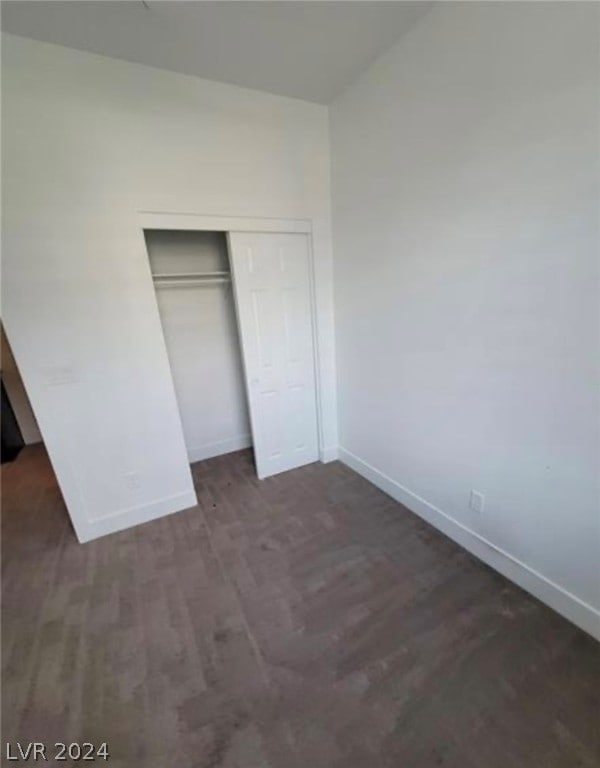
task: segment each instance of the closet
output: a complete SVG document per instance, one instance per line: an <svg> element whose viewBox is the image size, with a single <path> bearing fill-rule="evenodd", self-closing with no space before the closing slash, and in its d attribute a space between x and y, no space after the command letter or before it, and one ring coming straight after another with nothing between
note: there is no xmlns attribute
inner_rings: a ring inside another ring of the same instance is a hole
<svg viewBox="0 0 600 768"><path fill-rule="evenodd" d="M144 236L190 463L253 445L257 475L262 478L315 461L319 454L314 328L310 286L309 242L305 234L146 229Z"/></svg>
<svg viewBox="0 0 600 768"><path fill-rule="evenodd" d="M190 462L251 446L251 438L238 335L231 285L228 254L225 234L212 232L150 230L145 233L146 243L161 321Z"/></svg>

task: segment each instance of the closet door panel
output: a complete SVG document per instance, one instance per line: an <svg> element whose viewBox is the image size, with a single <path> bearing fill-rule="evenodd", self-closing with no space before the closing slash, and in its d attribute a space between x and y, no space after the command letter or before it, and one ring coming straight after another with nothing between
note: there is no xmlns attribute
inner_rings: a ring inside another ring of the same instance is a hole
<svg viewBox="0 0 600 768"><path fill-rule="evenodd" d="M230 257L251 419L256 464L259 477L264 477L315 461L318 457L318 440L312 319L310 296L308 240L304 234L229 233Z"/></svg>

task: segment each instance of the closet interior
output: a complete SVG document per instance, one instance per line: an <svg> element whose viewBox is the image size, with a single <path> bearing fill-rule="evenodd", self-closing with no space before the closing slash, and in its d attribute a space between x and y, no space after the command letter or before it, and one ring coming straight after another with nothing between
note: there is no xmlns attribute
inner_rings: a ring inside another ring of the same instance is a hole
<svg viewBox="0 0 600 768"><path fill-rule="evenodd" d="M192 462L252 446L252 441L235 310L226 237L224 232L169 230L152 229L144 232L146 244L189 460Z"/></svg>

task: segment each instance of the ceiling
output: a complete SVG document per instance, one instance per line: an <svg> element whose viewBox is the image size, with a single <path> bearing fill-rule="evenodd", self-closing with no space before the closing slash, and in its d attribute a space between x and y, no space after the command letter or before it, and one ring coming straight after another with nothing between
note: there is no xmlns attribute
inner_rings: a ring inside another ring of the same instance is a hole
<svg viewBox="0 0 600 768"><path fill-rule="evenodd" d="M326 104L335 98L360 72L415 24L431 7L431 2L393 2L369 1L289 2L199 2L123 0L2 2L2 29L7 32L125 60L283 95Z"/></svg>

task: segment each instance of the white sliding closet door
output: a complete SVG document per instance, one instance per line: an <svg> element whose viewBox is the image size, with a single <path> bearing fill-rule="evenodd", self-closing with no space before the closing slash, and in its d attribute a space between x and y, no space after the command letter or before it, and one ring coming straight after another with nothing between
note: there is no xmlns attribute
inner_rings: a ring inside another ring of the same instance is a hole
<svg viewBox="0 0 600 768"><path fill-rule="evenodd" d="M318 440L314 352L310 289L308 240L305 234L244 233L230 232L229 248L252 428L255 458L258 476L262 478L318 460Z"/></svg>

